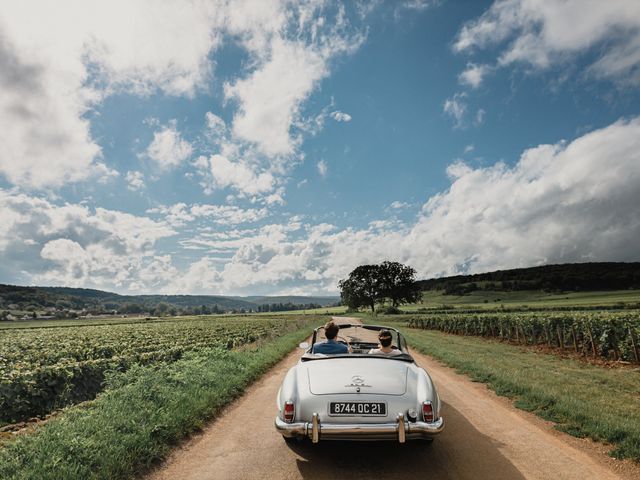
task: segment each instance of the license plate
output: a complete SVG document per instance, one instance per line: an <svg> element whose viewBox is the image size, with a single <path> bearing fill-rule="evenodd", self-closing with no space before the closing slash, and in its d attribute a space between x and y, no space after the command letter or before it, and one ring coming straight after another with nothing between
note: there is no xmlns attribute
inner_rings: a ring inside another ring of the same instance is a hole
<svg viewBox="0 0 640 480"><path fill-rule="evenodd" d="M382 402L330 402L329 407L329 415L360 416L386 416L386 403Z"/></svg>

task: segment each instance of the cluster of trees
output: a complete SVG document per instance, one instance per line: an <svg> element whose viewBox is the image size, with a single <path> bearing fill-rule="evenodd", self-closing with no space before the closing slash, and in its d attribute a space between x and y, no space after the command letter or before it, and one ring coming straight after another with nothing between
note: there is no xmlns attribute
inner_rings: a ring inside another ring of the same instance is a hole
<svg viewBox="0 0 640 480"><path fill-rule="evenodd" d="M141 313L148 312L156 316L196 315L221 314L226 312L216 304L212 306L204 305L192 307L177 307L174 305L167 302L160 302L154 307L148 308L148 307L135 304L131 304L134 306L126 309L128 311L119 310L119 313Z"/></svg>
<svg viewBox="0 0 640 480"><path fill-rule="evenodd" d="M276 312L296 310L309 310L318 308L322 308L322 305L317 303L298 304L294 304L290 302L285 303L279 303L263 304L258 306L256 310L258 312Z"/></svg>
<svg viewBox="0 0 640 480"><path fill-rule="evenodd" d="M357 309L361 307L368 307L374 313L376 304L390 301L393 307L406 303L416 303L421 297L421 289L415 280L416 271L412 267L396 262L386 261L380 264L370 265L362 265L353 270L348 277L339 282L342 303L352 309Z"/></svg>

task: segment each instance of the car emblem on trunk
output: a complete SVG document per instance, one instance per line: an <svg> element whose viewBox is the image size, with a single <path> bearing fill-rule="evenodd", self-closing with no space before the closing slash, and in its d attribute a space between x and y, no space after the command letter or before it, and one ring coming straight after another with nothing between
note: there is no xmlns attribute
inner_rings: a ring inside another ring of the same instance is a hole
<svg viewBox="0 0 640 480"><path fill-rule="evenodd" d="M365 380L359 375L354 375L351 379L351 383L347 384L346 387L356 387L356 391L359 392L361 387L371 387L371 385L369 385L365 384Z"/></svg>

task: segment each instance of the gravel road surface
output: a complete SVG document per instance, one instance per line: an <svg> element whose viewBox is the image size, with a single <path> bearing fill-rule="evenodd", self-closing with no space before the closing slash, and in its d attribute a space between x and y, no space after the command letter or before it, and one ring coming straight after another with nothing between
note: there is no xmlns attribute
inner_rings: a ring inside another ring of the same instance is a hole
<svg viewBox="0 0 640 480"><path fill-rule="evenodd" d="M277 411L275 398L284 375L298 360L303 351L297 349L272 369L203 431L177 448L167 461L149 476L149 480L180 479L400 479L554 479L599 480L640 478L640 468L630 462L620 462L606 456L605 447L586 440L576 439L553 429L552 424L513 407L508 399L498 397L483 385L476 383L424 355L413 353L416 361L431 374L444 404L445 431L430 444L408 442L403 445L389 442L379 443L330 442L289 446L274 429L273 422Z"/></svg>

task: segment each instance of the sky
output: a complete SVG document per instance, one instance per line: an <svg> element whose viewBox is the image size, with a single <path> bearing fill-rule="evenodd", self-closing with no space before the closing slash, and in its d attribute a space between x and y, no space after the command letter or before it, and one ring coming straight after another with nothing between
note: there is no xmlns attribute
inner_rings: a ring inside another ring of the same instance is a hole
<svg viewBox="0 0 640 480"><path fill-rule="evenodd" d="M0 0L0 283L84 287L127 293L255 295L284 294L335 295L338 281L358 265L392 260L413 266L421 278L568 262L640 261L640 3L636 0L434 0L333 2L329 0L35 1Z"/></svg>

